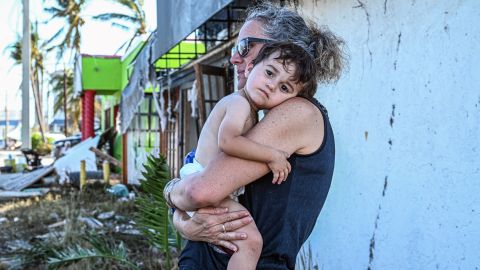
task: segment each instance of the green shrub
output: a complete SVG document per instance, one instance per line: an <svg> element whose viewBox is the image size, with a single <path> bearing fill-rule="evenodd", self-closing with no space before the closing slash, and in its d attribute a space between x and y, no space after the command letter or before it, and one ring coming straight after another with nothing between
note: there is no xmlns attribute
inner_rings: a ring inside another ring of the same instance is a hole
<svg viewBox="0 0 480 270"><path fill-rule="evenodd" d="M54 138L48 137L46 137L46 143L43 142L41 134L38 132L36 132L31 135L31 143L32 149L41 155L47 155L51 153L53 146Z"/></svg>
<svg viewBox="0 0 480 270"><path fill-rule="evenodd" d="M39 145L43 143L42 140L41 134L37 132L36 132L31 135L31 146L33 150L34 150L38 149Z"/></svg>

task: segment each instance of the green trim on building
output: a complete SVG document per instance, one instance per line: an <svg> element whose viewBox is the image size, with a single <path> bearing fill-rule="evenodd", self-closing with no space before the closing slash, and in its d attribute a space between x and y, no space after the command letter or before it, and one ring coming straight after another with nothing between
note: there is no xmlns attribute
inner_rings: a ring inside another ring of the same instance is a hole
<svg viewBox="0 0 480 270"><path fill-rule="evenodd" d="M132 73L134 66L134 61L146 42L142 42L126 56L122 59L116 56L104 56L82 55L82 84L84 90L96 90L96 95L116 95L120 96L121 91L127 86L129 78ZM200 54L206 54L205 44L201 42L183 41L175 46L166 54L155 62L156 69L163 69L178 68L188 63L193 59ZM153 89L146 89L144 92L151 93Z"/></svg>
<svg viewBox="0 0 480 270"><path fill-rule="evenodd" d="M134 68L134 62L139 53L144 47L145 42L141 42L130 52L125 57L109 56L82 55L82 80L83 90L95 90L97 96L101 96L101 100L102 112L100 117L102 130L105 130L105 111L110 108L111 112L109 122L114 124L113 114L114 106L120 103L122 91L127 85ZM206 53L205 43L201 42L184 41L178 44L158 60L155 64L156 69L164 69L179 68L198 56ZM113 156L119 160L123 159L123 152L122 135L117 135L114 142ZM158 141L159 137L157 132L149 132L141 137L150 143L147 145L159 145ZM152 93L152 87L149 87L144 90L145 93ZM149 152L154 148L146 147L145 151Z"/></svg>
<svg viewBox="0 0 480 270"><path fill-rule="evenodd" d="M201 42L183 41L172 48L169 52L158 59L155 65L157 69L178 68L194 59L198 54L205 54L206 52L205 43Z"/></svg>

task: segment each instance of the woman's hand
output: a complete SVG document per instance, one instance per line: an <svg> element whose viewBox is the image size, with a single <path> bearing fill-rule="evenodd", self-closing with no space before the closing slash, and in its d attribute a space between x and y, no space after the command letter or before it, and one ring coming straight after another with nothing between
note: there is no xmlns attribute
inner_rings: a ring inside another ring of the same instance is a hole
<svg viewBox="0 0 480 270"><path fill-rule="evenodd" d="M192 218L185 212L177 209L174 214L173 222L175 227L183 237L189 240L207 242L216 245L224 247L233 251L237 251L238 247L230 241L237 240L242 240L247 238L246 233L235 231L254 221L247 211L228 212L228 209L224 208L205 207L197 210Z"/></svg>

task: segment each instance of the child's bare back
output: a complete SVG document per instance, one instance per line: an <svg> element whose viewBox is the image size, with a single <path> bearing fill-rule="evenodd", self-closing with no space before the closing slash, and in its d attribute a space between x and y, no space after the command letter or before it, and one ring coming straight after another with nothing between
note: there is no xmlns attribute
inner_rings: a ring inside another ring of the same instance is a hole
<svg viewBox="0 0 480 270"><path fill-rule="evenodd" d="M204 125L197 145L198 145L195 156L198 162L205 167L216 154L222 151L219 146L222 142L218 140L221 136L219 133L220 127L224 121L234 121L238 123L242 123L243 127L240 135L244 134L256 124L257 120L257 116L256 111L252 110L248 101L244 96L242 92L236 92L221 99L215 106ZM228 119L231 117L235 119Z"/></svg>

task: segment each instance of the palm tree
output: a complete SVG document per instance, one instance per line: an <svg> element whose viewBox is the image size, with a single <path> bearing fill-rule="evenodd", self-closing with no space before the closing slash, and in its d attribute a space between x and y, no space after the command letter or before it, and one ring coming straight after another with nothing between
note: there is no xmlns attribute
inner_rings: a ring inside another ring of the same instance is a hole
<svg viewBox="0 0 480 270"><path fill-rule="evenodd" d="M66 116L69 115L68 119L70 120L70 123L66 123L72 128L68 128L71 132L68 133L77 133L80 129L79 121L81 114L81 103L80 98L74 96L73 83L74 79L73 71L70 69L65 69L56 72L52 74L49 81L51 88L50 88L54 96L54 115L60 111L64 111L64 105L66 101ZM101 111L101 104L96 100L94 105L95 111L95 115L100 115ZM66 100L65 99L65 92L66 94Z"/></svg>
<svg viewBox="0 0 480 270"><path fill-rule="evenodd" d="M147 34L147 30L146 19L144 9L144 0L114 0L114 2L125 7L130 10L130 14L114 13L105 13L94 16L92 18L97 20L106 21L110 21L113 26L118 27L124 30L129 30L134 27L135 31L134 35L130 40L128 44L127 51L132 42L136 37L141 36Z"/></svg>
<svg viewBox="0 0 480 270"><path fill-rule="evenodd" d="M67 108L66 114L70 115L71 122L72 128L72 132L75 132L79 130L79 120L81 113L80 99L78 97L74 97L73 90L73 72L69 69L64 69L66 70L59 71L52 74L50 80L51 90L55 97L54 104L54 114L60 111L63 111L63 107L66 99ZM64 87L66 87L66 92L64 88ZM65 91L66 93L66 98L65 95Z"/></svg>
<svg viewBox="0 0 480 270"><path fill-rule="evenodd" d="M38 32L38 26L36 22L35 24L31 24L31 33L30 37L31 41L31 64L30 62L31 75L30 82L31 80L32 91L34 95L36 112L37 122L39 126L40 132L42 136L42 139L45 143L44 132L45 124L43 114L43 106L42 97L43 97L40 85L43 85L44 63L43 65L44 54L46 46L46 42L41 42ZM22 37L18 36L17 35L17 39L14 43L7 47L7 49L10 49L10 56L14 61L16 65L22 64Z"/></svg>
<svg viewBox="0 0 480 270"><path fill-rule="evenodd" d="M59 44L52 46L49 50L56 48L58 48L59 56L63 56L66 49L73 49L79 52L81 43L81 35L80 31L82 26L84 25L85 21L82 17L82 11L85 6L85 0L56 0L54 5L50 7L44 8L45 12L52 14L51 20L57 18L65 19L67 27L62 27L52 36L48 42L50 44L57 39L64 33L62 40Z"/></svg>

